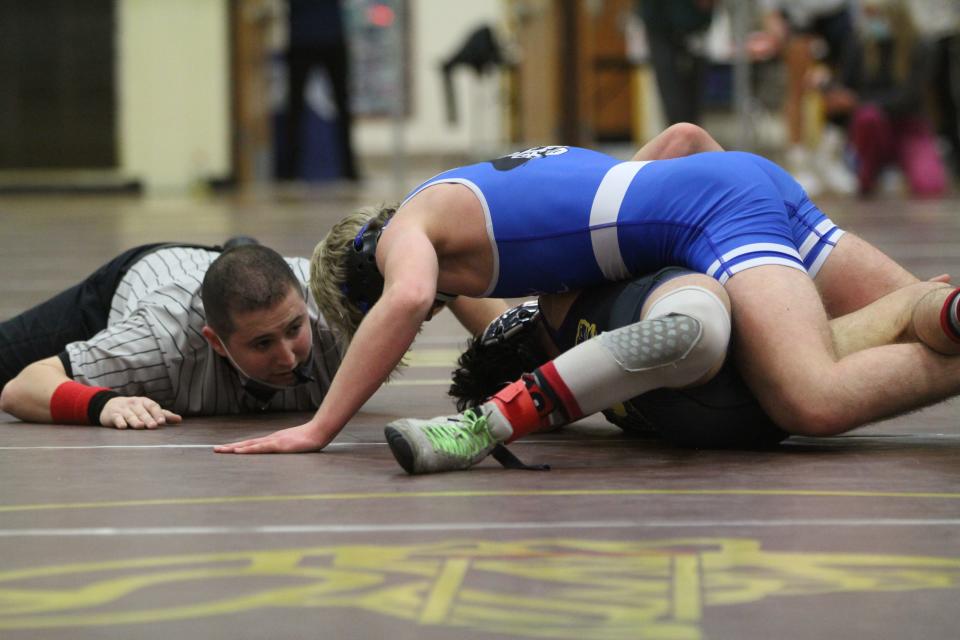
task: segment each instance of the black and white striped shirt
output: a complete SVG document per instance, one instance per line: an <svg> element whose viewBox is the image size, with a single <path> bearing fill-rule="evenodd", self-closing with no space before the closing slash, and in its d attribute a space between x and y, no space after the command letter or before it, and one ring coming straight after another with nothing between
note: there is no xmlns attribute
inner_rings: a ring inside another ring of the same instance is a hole
<svg viewBox="0 0 960 640"><path fill-rule="evenodd" d="M109 387L127 396L148 396L165 408L182 415L208 415L231 414L253 411L310 411L319 406L342 358L342 352L323 318L319 314L308 288L309 262L301 258L286 258L304 287L313 330L313 361L311 373L314 381L278 392L266 406L243 390L239 375L230 362L213 351L201 333L205 318L200 292L203 276L219 253L195 248L171 247L157 250L138 260L123 277L114 293L107 328L86 341L70 343L66 347L75 380L88 385Z"/></svg>

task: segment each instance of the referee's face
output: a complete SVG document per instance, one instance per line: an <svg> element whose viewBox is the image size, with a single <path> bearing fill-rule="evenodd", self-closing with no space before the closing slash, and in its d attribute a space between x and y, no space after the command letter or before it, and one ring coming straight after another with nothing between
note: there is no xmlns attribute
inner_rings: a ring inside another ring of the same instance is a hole
<svg viewBox="0 0 960 640"><path fill-rule="evenodd" d="M297 379L292 371L299 365L307 361L312 347L312 334L305 300L297 290L291 288L286 298L271 309L258 310L237 314L232 319L236 329L227 341L229 352L244 373L252 378L278 386L288 386L296 383Z"/></svg>

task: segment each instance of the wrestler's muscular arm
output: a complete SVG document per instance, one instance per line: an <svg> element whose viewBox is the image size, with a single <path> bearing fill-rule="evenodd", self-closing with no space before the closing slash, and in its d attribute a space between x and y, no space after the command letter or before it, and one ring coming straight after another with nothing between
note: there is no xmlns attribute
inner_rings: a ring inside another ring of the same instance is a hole
<svg viewBox="0 0 960 640"><path fill-rule="evenodd" d="M67 375L62 363L58 357L51 357L30 364L5 385L0 396L0 409L24 421L50 424L53 420L51 413L51 397L60 385L71 380ZM181 416L161 408L159 404L150 398L137 396L114 397L105 404L100 414L100 425L108 427L142 429L152 429L164 424L176 424L181 422Z"/></svg>
<svg viewBox="0 0 960 640"><path fill-rule="evenodd" d="M378 262L386 280L383 295L360 324L323 402L313 418L305 424L262 437L215 447L217 453L291 453L323 449L332 440L389 376L411 345L420 326L430 312L435 298L438 273L437 253L425 232L414 223L406 223L403 217L394 220L388 233L384 233L377 251Z"/></svg>

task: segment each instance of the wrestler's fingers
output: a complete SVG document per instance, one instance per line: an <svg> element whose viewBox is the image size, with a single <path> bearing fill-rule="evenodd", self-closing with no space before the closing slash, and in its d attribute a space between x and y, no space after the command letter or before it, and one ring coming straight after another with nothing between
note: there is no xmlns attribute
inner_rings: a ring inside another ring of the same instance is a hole
<svg viewBox="0 0 960 640"><path fill-rule="evenodd" d="M248 445L235 448L234 453L239 454L279 453L285 452L281 447L271 440L267 439L263 439Z"/></svg>
<svg viewBox="0 0 960 640"><path fill-rule="evenodd" d="M163 409L162 414L167 424L180 424L182 421L182 417L179 415L170 411Z"/></svg>
<svg viewBox="0 0 960 640"><path fill-rule="evenodd" d="M238 449L251 445L257 442L259 438L255 439L251 439L222 445L217 445L213 448L215 452L228 453L234 453Z"/></svg>

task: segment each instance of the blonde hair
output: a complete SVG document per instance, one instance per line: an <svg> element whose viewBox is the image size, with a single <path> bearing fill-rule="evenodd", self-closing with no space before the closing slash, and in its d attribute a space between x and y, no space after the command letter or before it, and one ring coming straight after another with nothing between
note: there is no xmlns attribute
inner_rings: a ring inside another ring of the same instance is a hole
<svg viewBox="0 0 960 640"><path fill-rule="evenodd" d="M383 227L396 210L397 204L363 208L346 216L335 224L327 235L317 244L310 261L310 287L320 312L340 339L349 344L364 315L356 305L348 301L341 287L346 281L346 263L348 254L353 251L354 240L364 225L369 224L369 229L375 230Z"/></svg>

